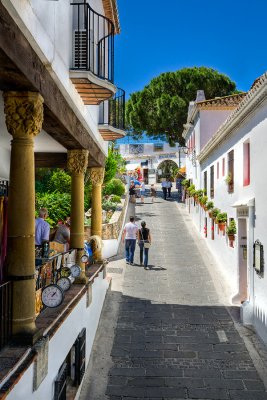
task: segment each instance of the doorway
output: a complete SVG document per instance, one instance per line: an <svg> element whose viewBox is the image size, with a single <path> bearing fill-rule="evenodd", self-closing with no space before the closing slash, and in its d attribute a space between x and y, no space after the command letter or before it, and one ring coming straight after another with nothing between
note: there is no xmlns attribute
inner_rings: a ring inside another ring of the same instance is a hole
<svg viewBox="0 0 267 400"><path fill-rule="evenodd" d="M239 277L239 291L240 301L243 302L247 300L248 298L248 275L247 252L247 219L243 218L239 218L238 221L238 245L239 243L238 252Z"/></svg>

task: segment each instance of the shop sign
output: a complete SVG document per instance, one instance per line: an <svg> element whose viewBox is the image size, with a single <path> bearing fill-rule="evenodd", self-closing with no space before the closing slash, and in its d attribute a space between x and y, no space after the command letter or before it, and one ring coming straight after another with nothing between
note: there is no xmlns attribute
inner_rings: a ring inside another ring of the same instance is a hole
<svg viewBox="0 0 267 400"><path fill-rule="evenodd" d="M162 154L158 156L159 159L170 158L176 158L176 154L174 153L170 153L166 154Z"/></svg>
<svg viewBox="0 0 267 400"><path fill-rule="evenodd" d="M237 209L237 217L248 217L248 207L240 207L238 208Z"/></svg>

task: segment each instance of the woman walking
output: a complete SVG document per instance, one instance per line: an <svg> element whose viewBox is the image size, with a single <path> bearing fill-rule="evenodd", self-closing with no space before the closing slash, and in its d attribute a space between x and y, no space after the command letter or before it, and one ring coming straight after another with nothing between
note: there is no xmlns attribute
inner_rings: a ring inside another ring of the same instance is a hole
<svg viewBox="0 0 267 400"><path fill-rule="evenodd" d="M138 230L138 241L140 249L140 266L144 265L144 266L144 270L148 268L148 254L151 243L151 238L150 231L146 226L146 222L142 220L141 225L141 229ZM143 263L143 258L144 260L144 264Z"/></svg>

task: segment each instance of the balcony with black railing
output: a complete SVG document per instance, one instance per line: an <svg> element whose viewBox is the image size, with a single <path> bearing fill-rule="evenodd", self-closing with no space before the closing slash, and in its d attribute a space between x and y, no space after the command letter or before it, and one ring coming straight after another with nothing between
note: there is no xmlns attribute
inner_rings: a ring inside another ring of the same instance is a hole
<svg viewBox="0 0 267 400"><path fill-rule="evenodd" d="M114 80L114 24L107 18L94 11L87 2L77 2L71 3L73 12L73 46L72 63L70 73L70 77L78 92L82 98L85 104L92 105L99 104L103 101L108 99L114 95L116 89L113 84Z"/></svg>
<svg viewBox="0 0 267 400"><path fill-rule="evenodd" d="M109 100L104 102L100 105L99 112L99 130L104 140L108 141L117 139L125 136L125 91L118 88L116 93L113 98Z"/></svg>

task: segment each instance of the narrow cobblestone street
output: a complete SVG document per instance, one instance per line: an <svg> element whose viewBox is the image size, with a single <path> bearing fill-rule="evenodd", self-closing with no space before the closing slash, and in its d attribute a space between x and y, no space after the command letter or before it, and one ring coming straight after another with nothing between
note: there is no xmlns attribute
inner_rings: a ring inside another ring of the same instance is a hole
<svg viewBox="0 0 267 400"><path fill-rule="evenodd" d="M136 204L136 218L139 225L141 220L145 220L152 235L152 246L149 251L149 271L140 266L138 246L135 255L136 266L126 265L122 255L109 264L108 270L122 280L122 292L113 288L108 294L106 300L93 350L93 354L81 393L80 399L94 400L179 399L260 400L267 399L265 388L231 314L238 315L238 309L229 306L226 293L220 283L215 284L203 255L188 228L191 224L182 207L174 201L165 201L158 197L153 205L148 198L145 205Z"/></svg>

